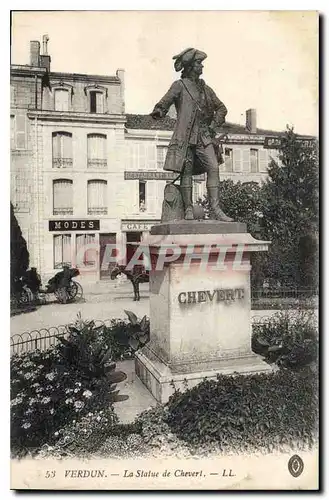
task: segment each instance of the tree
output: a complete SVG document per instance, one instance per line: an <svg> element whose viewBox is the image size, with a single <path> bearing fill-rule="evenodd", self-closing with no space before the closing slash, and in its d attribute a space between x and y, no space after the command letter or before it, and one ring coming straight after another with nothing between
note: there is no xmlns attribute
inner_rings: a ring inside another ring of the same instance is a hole
<svg viewBox="0 0 329 500"><path fill-rule="evenodd" d="M272 160L269 166L269 177L262 187L263 213L261 237L272 241L266 260L267 274L272 279L288 285L313 287L317 285L317 248L319 191L318 180L318 150L316 141L303 141L294 133L293 129L288 129L282 139L279 154L279 162Z"/></svg>
<svg viewBox="0 0 329 500"><path fill-rule="evenodd" d="M26 243L15 215L13 206L14 205L10 204L10 225L11 229L10 252L10 260L11 290L13 290L17 281L24 275L29 266L29 254Z"/></svg>
<svg viewBox="0 0 329 500"><path fill-rule="evenodd" d="M259 229L259 219L262 214L261 210L262 206L261 188L258 183L254 182L241 183L240 181L235 183L231 180L225 180L220 182L219 190L221 207L225 213L236 221L243 222L247 224L248 231L252 233L257 233ZM209 215L209 204L207 196L204 196L203 200L199 199L197 203L203 206L207 218Z"/></svg>
<svg viewBox="0 0 329 500"><path fill-rule="evenodd" d="M220 182L219 190L221 207L226 214L234 219L234 221L247 223L247 231L251 233L255 238L259 238L260 224L262 217L263 202L261 186L255 182L240 183L240 181L235 183L231 180L225 180ZM251 283L253 287L257 287L261 286L265 278L264 271L264 267L262 264L263 254L253 253L251 259L252 268L251 273ZM199 200L198 203L203 206L207 218L209 215L209 205L207 196L204 196L203 200Z"/></svg>

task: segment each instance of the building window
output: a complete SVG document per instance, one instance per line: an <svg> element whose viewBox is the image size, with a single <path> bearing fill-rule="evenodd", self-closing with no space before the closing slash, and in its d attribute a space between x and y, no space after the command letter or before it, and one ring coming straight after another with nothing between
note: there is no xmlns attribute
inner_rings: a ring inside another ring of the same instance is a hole
<svg viewBox="0 0 329 500"><path fill-rule="evenodd" d="M55 111L68 111L69 109L69 91L66 89L56 89L55 92L54 103L55 101Z"/></svg>
<svg viewBox="0 0 329 500"><path fill-rule="evenodd" d="M231 148L225 148L225 171L228 172L232 172L233 170L233 149Z"/></svg>
<svg viewBox="0 0 329 500"><path fill-rule="evenodd" d="M73 184L72 180L64 179L53 180L53 215L73 215Z"/></svg>
<svg viewBox="0 0 329 500"><path fill-rule="evenodd" d="M250 163L251 173L256 173L259 171L258 154L258 149L250 149Z"/></svg>
<svg viewBox="0 0 329 500"><path fill-rule="evenodd" d="M165 162L166 155L167 151L167 146L157 146L157 168L161 170L163 169Z"/></svg>
<svg viewBox="0 0 329 500"><path fill-rule="evenodd" d="M91 91L89 92L90 104L90 112L93 113L104 113L104 96L102 92L96 91Z"/></svg>
<svg viewBox="0 0 329 500"><path fill-rule="evenodd" d="M64 264L71 266L71 234L65 234L63 235L53 235L53 245L54 265L54 269L63 268Z"/></svg>
<svg viewBox="0 0 329 500"><path fill-rule="evenodd" d="M88 168L103 168L107 166L106 141L106 135L100 134L88 134L87 139L87 146Z"/></svg>
<svg viewBox="0 0 329 500"><path fill-rule="evenodd" d="M87 193L88 213L89 215L94 214L107 214L107 181L103 180L89 180L87 187Z"/></svg>
<svg viewBox="0 0 329 500"><path fill-rule="evenodd" d="M95 246L96 240L96 234L76 234L76 263L77 267L87 266L90 267L95 267L97 260L96 261L97 254Z"/></svg>
<svg viewBox="0 0 329 500"><path fill-rule="evenodd" d="M139 211L144 212L145 212L147 208L146 205L146 182L144 181L139 181Z"/></svg>
<svg viewBox="0 0 329 500"><path fill-rule="evenodd" d="M11 149L15 149L15 118L16 117L12 116L10 118L10 137Z"/></svg>
<svg viewBox="0 0 329 500"><path fill-rule="evenodd" d="M16 114L15 116L11 116L11 145L12 149L27 149L27 140L26 142L27 137L26 128L27 124L26 119L26 114Z"/></svg>
<svg viewBox="0 0 329 500"><path fill-rule="evenodd" d="M52 135L52 162L53 168L68 168L72 167L73 163L72 152L72 134L65 132L54 132Z"/></svg>

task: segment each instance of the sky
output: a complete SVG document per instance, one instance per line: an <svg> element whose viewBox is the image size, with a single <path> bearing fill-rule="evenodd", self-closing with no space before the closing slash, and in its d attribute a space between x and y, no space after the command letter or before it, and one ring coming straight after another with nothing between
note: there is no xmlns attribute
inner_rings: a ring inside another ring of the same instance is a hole
<svg viewBox="0 0 329 500"><path fill-rule="evenodd" d="M227 122L245 124L245 111L250 108L257 108L257 127L280 131L285 129L287 125L294 126L296 133L318 135L318 24L316 12L307 11L92 11L13 12L11 59L12 64L29 64L29 41L36 40L42 41L42 34L49 34L48 52L51 56L51 71L113 75L119 67L125 69L125 91L126 113L148 114L179 74L174 71L172 57L186 48L194 47L206 52L208 56L204 63L204 79L228 108Z"/></svg>

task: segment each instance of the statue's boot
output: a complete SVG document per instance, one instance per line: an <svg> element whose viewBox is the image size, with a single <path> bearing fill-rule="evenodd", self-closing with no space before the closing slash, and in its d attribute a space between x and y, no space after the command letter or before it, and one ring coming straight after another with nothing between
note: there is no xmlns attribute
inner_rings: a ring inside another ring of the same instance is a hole
<svg viewBox="0 0 329 500"><path fill-rule="evenodd" d="M181 192L184 205L185 213L185 217L184 215L185 220L194 220L193 210L192 195L192 186L180 186L180 190Z"/></svg>
<svg viewBox="0 0 329 500"><path fill-rule="evenodd" d="M210 207L210 219L219 220L219 221L228 222L233 222L234 220L226 215L222 210L220 207L219 200L219 188L218 186L214 187L210 187L208 186L207 188Z"/></svg>

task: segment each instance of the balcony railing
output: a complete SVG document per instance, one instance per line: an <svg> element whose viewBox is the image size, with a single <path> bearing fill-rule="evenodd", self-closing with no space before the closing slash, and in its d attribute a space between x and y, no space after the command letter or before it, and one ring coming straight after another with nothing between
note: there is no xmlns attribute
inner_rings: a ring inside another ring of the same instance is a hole
<svg viewBox="0 0 329 500"><path fill-rule="evenodd" d="M71 158L53 158L52 162L53 168L69 168L73 166L73 159Z"/></svg>
<svg viewBox="0 0 329 500"><path fill-rule="evenodd" d="M108 211L107 212L107 207L90 207L92 208L88 208L88 215L94 215L92 214L103 215L107 215Z"/></svg>
<svg viewBox="0 0 329 500"><path fill-rule="evenodd" d="M71 208L54 208L53 211L53 215L73 215L73 207Z"/></svg>
<svg viewBox="0 0 329 500"><path fill-rule="evenodd" d="M106 168L107 164L107 160L105 159L88 159L87 166L88 164L88 168Z"/></svg>

